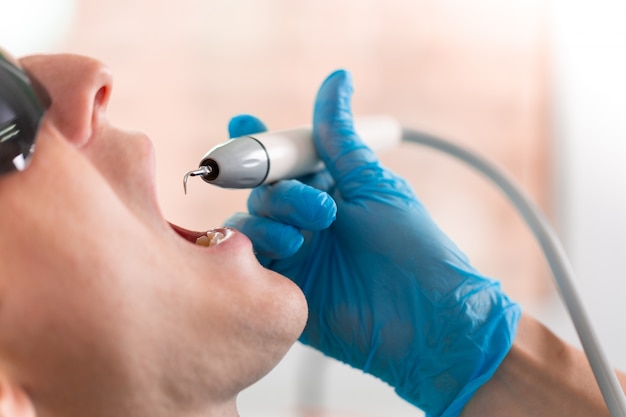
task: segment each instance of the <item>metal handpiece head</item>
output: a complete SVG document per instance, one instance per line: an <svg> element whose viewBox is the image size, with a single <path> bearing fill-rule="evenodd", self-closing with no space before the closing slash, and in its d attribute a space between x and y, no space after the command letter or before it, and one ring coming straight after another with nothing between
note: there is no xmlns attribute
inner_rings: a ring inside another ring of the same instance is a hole
<svg viewBox="0 0 626 417"><path fill-rule="evenodd" d="M188 172L184 175L183 184L185 194L187 194L187 182L189 177L192 176L205 176L209 175L212 171L212 169L208 166L200 166L199 168Z"/></svg>

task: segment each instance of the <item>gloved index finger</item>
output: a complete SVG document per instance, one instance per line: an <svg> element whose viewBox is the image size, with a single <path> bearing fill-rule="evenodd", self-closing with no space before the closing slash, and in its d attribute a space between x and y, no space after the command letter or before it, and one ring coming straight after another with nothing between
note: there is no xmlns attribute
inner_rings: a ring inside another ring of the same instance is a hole
<svg viewBox="0 0 626 417"><path fill-rule="evenodd" d="M327 193L304 184L296 180L284 180L276 183L259 187L253 189L248 200L248 209L251 214L272 219L279 222L291 225L299 229L317 231L325 229L335 220L337 209L335 202Z"/></svg>

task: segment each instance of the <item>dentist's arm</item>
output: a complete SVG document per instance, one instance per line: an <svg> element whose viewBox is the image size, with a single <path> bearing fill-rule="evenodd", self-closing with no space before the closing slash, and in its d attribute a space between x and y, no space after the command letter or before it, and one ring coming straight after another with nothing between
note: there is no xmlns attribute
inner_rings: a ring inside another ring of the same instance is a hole
<svg viewBox="0 0 626 417"><path fill-rule="evenodd" d="M586 357L583 352L560 339L543 325L531 317L523 315L519 323L517 335L511 350L491 379L480 388L464 408L461 417L525 417L529 416L540 417L566 416L571 417L610 417ZM618 372L618 378L622 386L626 388L626 375Z"/></svg>

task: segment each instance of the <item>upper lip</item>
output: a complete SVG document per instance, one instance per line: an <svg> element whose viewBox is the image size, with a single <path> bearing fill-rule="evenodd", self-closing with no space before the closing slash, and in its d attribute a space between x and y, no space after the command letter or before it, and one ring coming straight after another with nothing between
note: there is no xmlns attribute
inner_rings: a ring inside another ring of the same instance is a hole
<svg viewBox="0 0 626 417"><path fill-rule="evenodd" d="M170 225L175 232L177 233L186 240L190 242L195 243L198 238L206 234L206 232L204 232L192 231L181 227L172 223L170 223Z"/></svg>

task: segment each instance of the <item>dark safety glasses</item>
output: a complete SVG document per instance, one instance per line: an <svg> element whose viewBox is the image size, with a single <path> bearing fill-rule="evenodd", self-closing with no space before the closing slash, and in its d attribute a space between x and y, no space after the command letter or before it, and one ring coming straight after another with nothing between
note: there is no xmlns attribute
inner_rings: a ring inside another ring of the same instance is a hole
<svg viewBox="0 0 626 417"><path fill-rule="evenodd" d="M48 94L38 81L22 69L0 50L0 175L9 172L26 168L34 151L36 138L40 123L46 110L50 107L50 98Z"/></svg>

